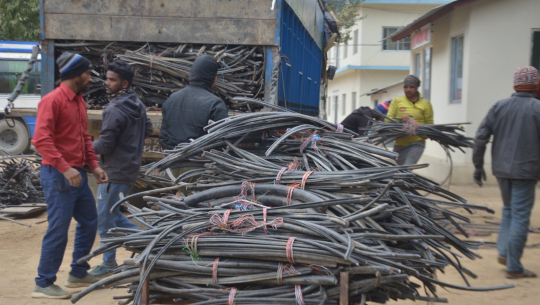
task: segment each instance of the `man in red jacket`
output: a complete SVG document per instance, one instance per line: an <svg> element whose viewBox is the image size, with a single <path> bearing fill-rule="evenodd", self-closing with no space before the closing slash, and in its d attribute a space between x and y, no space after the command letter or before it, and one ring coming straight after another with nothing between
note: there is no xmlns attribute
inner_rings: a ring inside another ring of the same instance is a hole
<svg viewBox="0 0 540 305"><path fill-rule="evenodd" d="M34 137L32 141L34 146L43 155L41 177L41 181L47 205L48 219L48 228L43 240L36 286L32 294L33 298L70 298L71 294L54 284L67 245L69 225L73 217L77 222L73 256L70 273L66 286L70 288L86 287L99 280L88 274L89 264L85 262L77 263L80 258L89 254L95 239L97 227L97 214L95 200L88 184L87 175L83 168L85 164L89 165L99 184L106 183L108 179L107 175L99 166L97 157L93 149L91 138L87 131L87 109L82 94L88 87L91 77L92 65L90 61L78 54L64 53L57 59L62 81L61 85L42 99L38 106L38 113Z"/></svg>

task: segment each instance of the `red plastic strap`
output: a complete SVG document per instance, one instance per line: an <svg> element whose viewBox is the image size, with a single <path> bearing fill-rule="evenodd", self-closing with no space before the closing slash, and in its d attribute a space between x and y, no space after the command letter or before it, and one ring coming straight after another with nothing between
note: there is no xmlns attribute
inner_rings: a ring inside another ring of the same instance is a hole
<svg viewBox="0 0 540 305"><path fill-rule="evenodd" d="M217 274L218 270L218 266L219 258L216 258L213 264L212 273L212 280L213 284L217 284L218 282Z"/></svg>
<svg viewBox="0 0 540 305"><path fill-rule="evenodd" d="M302 178L301 189L305 189L305 185L309 176L315 171L309 171L305 173Z"/></svg>
<svg viewBox="0 0 540 305"><path fill-rule="evenodd" d="M286 256L288 260L291 264L295 264L293 254L293 244L296 237L289 237L286 247Z"/></svg>
<svg viewBox="0 0 540 305"><path fill-rule="evenodd" d="M275 183L273 184L280 184L281 177L285 171L287 171L288 168L286 167L282 167L280 171L278 173L276 177Z"/></svg>
<svg viewBox="0 0 540 305"><path fill-rule="evenodd" d="M235 301L234 301L236 296L237 290L236 288L231 288L231 289L228 300L227 305L234 305Z"/></svg>
<svg viewBox="0 0 540 305"><path fill-rule="evenodd" d="M296 188L300 185L298 184L294 184L289 187L287 198L287 206L289 206L291 204L293 192L295 188Z"/></svg>
<svg viewBox="0 0 540 305"><path fill-rule="evenodd" d="M295 292L296 300L298 305L305 305L305 304L301 288L301 285L295 285Z"/></svg>
<svg viewBox="0 0 540 305"><path fill-rule="evenodd" d="M263 210L263 227L265 235L267 234L267 213L268 207L264 207Z"/></svg>

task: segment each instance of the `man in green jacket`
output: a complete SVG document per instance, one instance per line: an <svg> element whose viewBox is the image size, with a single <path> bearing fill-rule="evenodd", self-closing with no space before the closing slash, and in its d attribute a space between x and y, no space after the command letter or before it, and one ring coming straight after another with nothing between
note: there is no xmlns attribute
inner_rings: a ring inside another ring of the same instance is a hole
<svg viewBox="0 0 540 305"><path fill-rule="evenodd" d="M432 104L426 98L425 100L417 90L420 85L420 81L415 75L408 75L404 81L404 91L405 95L393 99L387 116L391 118L404 119L410 118L420 124L434 124ZM416 135L412 135L397 139L394 146L394 151L399 154L397 161L398 165L403 165L416 164L420 158L425 148L425 139Z"/></svg>

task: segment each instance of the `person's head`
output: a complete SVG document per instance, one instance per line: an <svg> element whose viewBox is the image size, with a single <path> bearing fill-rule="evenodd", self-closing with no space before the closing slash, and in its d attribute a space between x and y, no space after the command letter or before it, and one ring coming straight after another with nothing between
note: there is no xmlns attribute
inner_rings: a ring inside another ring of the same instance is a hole
<svg viewBox="0 0 540 305"><path fill-rule="evenodd" d="M91 75L91 71L93 67L91 62L87 59L80 55L67 52L65 52L57 58L57 63L60 73L62 81L76 93L83 92L87 90L89 86L90 82L92 82Z"/></svg>
<svg viewBox="0 0 540 305"><path fill-rule="evenodd" d="M105 82L106 89L106 93L109 95L115 94L121 90L130 88L134 77L134 72L132 68L126 63L118 60L111 63L107 66L106 83Z"/></svg>
<svg viewBox="0 0 540 305"><path fill-rule="evenodd" d="M386 115L389 109L392 99L388 100L383 101L381 104L380 104L376 106L373 110L374 115L373 117L378 120L380 121L384 120L384 117L381 115L380 114ZM376 117L375 115L376 113Z"/></svg>
<svg viewBox="0 0 540 305"><path fill-rule="evenodd" d="M417 76L412 75L408 75L404 80L404 92L407 98L410 99L416 97L418 94L418 87L419 87L421 83Z"/></svg>
<svg viewBox="0 0 540 305"><path fill-rule="evenodd" d="M219 67L218 62L212 56L204 55L196 58L193 64L189 78L189 84L192 85L209 89L213 87L217 79L217 74Z"/></svg>
<svg viewBox="0 0 540 305"><path fill-rule="evenodd" d="M538 70L534 67L530 66L524 66L517 69L514 74L514 90L517 92L528 92L535 93L538 91L539 81L539 74Z"/></svg>

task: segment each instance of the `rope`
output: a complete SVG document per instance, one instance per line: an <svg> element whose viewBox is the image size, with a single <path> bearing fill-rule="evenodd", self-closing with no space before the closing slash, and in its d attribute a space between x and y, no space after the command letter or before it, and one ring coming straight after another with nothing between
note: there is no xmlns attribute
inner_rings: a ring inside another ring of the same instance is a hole
<svg viewBox="0 0 540 305"><path fill-rule="evenodd" d="M291 204L293 192L295 188L296 188L300 185L297 183L292 185L291 185L288 190L287 201L287 206L289 206Z"/></svg>
<svg viewBox="0 0 540 305"><path fill-rule="evenodd" d="M291 264L295 264L293 254L293 244L296 237L289 237L286 248L286 256L288 260Z"/></svg>
<svg viewBox="0 0 540 305"><path fill-rule="evenodd" d="M246 181L242 182L241 192L240 196L243 198L247 198L248 194L248 190L250 190L252 195L253 199L256 200L255 193L255 186L256 184L252 182L251 182Z"/></svg>
<svg viewBox="0 0 540 305"><path fill-rule="evenodd" d="M301 288L301 285L295 285L295 292L296 300L296 304L301 305L305 305L305 304Z"/></svg>
<svg viewBox="0 0 540 305"><path fill-rule="evenodd" d="M213 264L212 273L212 282L213 284L217 284L218 282L218 277L217 279L218 273L217 275L218 269L219 258L220 257L216 258Z"/></svg>
<svg viewBox="0 0 540 305"><path fill-rule="evenodd" d="M227 305L234 305L235 303L235 296L236 298L237 289L233 287L230 292L228 300Z"/></svg>
<svg viewBox="0 0 540 305"><path fill-rule="evenodd" d="M314 171L309 171L305 173L302 178L301 189L304 190L305 188L306 183L308 178Z"/></svg>

